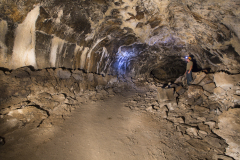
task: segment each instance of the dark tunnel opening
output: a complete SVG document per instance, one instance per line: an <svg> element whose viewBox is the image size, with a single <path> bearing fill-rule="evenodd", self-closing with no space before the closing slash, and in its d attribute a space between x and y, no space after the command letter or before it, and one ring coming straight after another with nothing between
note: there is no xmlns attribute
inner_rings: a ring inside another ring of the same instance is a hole
<svg viewBox="0 0 240 160"><path fill-rule="evenodd" d="M178 77L183 75L185 73L186 63L181 57L177 57L171 56L173 57L168 57L163 59L161 63L160 63L151 70L150 75L151 76L159 82L162 83L166 84L170 82L174 82Z"/></svg>

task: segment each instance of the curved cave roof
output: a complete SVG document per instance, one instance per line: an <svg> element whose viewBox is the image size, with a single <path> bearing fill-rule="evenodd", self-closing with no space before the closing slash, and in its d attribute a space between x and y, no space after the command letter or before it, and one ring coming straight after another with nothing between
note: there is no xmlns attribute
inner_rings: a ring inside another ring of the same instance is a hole
<svg viewBox="0 0 240 160"><path fill-rule="evenodd" d="M240 5L239 1L233 0L190 0L102 0L71 0L65 1L51 0L47 1L43 0L10 0L0 3L0 67L14 69L25 66L32 66L36 69L48 68L50 67L57 68L61 67L75 69L81 69L87 72L91 72L105 75L111 74L135 77L148 76L152 74L158 77L173 79L184 73L185 68L184 56L192 56L198 69L209 69L213 71L223 70L232 73L239 73L240 51L239 39L240 35Z"/></svg>

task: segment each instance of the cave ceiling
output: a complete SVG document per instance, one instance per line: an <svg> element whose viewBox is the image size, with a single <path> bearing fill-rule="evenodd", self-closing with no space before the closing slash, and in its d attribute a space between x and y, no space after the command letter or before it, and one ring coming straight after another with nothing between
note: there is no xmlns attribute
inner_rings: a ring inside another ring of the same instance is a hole
<svg viewBox="0 0 240 160"><path fill-rule="evenodd" d="M117 74L135 76L148 75L152 71L157 72L156 69L160 68L162 74L171 72L176 75L182 74L184 66L184 56L191 55L200 69L210 68L214 71L223 70L233 73L239 72L240 36L240 2L237 0L188 0L70 0L66 1L52 0L3 0L0 3L0 67L12 69L18 68L24 66L32 66L37 69L47 68L51 67L56 68L60 67L76 69L81 69L87 72L92 72L100 74Z"/></svg>

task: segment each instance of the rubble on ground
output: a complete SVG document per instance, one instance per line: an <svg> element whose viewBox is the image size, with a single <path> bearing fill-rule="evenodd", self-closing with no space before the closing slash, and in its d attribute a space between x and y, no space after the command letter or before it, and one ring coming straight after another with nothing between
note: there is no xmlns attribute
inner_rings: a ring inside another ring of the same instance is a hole
<svg viewBox="0 0 240 160"><path fill-rule="evenodd" d="M117 88L118 79L116 77L109 75L104 76L91 73L87 74L80 70L69 70L60 68L54 69L51 68L34 71L27 67L23 67L12 71L0 71L0 84L1 82L0 91L1 92L0 99L0 135L2 136L17 129L30 124L35 127L50 127L57 123L61 123L68 114L78 106L89 101L95 101L100 100L109 96L113 96L115 93L114 88Z"/></svg>
<svg viewBox="0 0 240 160"><path fill-rule="evenodd" d="M232 159L223 155L225 154L236 159L240 159L240 144L238 140L240 139L239 131L240 125L239 120L240 114L239 110L236 106L240 106L240 74L236 75L229 75L226 73L222 72L207 74L203 72L193 73L194 80L190 86L185 86L184 77L179 77L175 83L169 86L165 87L162 85L151 83L147 83L152 90L147 95L143 94L134 95L132 99L127 102L126 106L132 109L138 109L153 113L158 117L166 119L171 122L182 135L190 136L191 137L188 143L193 146L201 147L202 151L206 151L213 149L216 153L213 159ZM229 147L225 150L227 146Z"/></svg>
<svg viewBox="0 0 240 160"><path fill-rule="evenodd" d="M143 84L149 88L138 92L125 102L125 106L133 110L138 110L147 112L154 115L157 118L164 119L173 124L179 136L187 140L185 145L189 145L199 150L210 153L209 155L214 155L212 159L231 159L230 157L239 159L240 144L238 140L240 136L238 130L240 127L239 121L240 89L240 80L239 75L229 75L223 72L207 74L203 72L193 73L194 81L190 86L185 86L184 77L180 77L175 83L166 85L153 82L146 82ZM56 124L63 122L65 117L73 110L80 105L88 102L102 100L107 97L112 97L117 93L121 93L124 88L133 85L126 82L122 82L116 77L109 75L104 76L91 73L86 74L80 70L69 70L60 68L56 69L47 69L32 71L27 67L23 67L12 71L0 71L0 81L2 85L0 87L1 94L0 99L0 128L1 126L0 135L3 136L8 133L25 126L30 125L34 127L51 127Z"/></svg>

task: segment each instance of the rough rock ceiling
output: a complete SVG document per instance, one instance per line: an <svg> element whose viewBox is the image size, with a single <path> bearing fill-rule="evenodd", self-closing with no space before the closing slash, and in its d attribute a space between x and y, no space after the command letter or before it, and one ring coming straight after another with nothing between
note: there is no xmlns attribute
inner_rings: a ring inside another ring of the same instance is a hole
<svg viewBox="0 0 240 160"><path fill-rule="evenodd" d="M0 66L12 69L24 66L33 65L36 69L52 67L78 68L90 72L102 74L116 74L134 76L148 75L157 68L161 68L161 74L170 75L177 77L184 72L184 61L181 60L184 55L192 55L200 68L210 68L214 71L221 70L225 70L234 73L239 72L240 52L240 29L240 2L237 0L212 0L208 1L202 0L108 0L73 0L65 1L51 0L47 1L43 0L3 0L0 4L0 35L1 57Z"/></svg>

